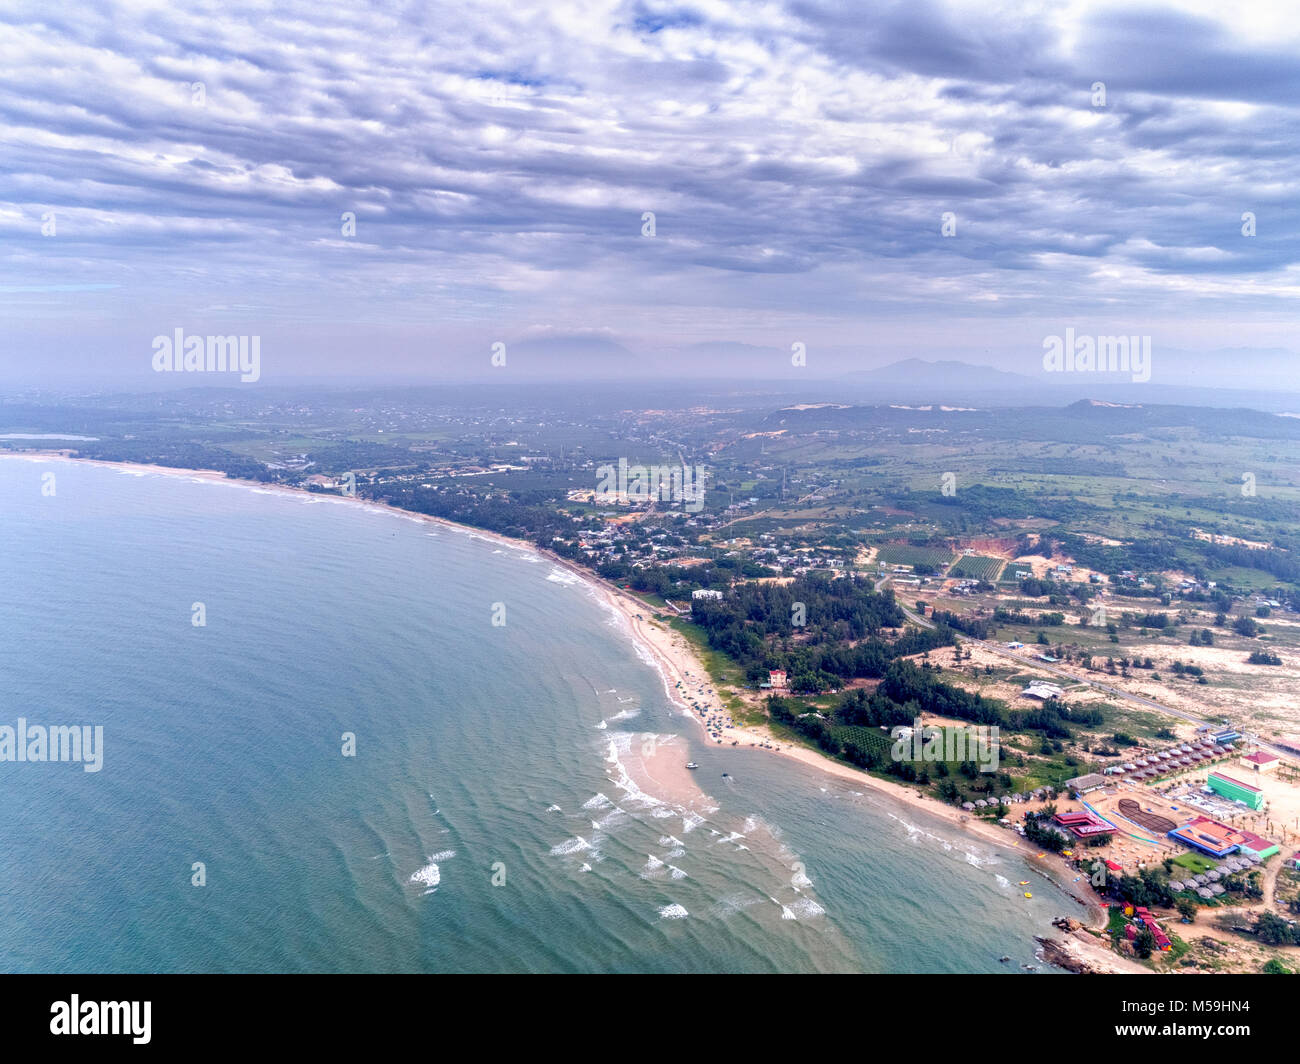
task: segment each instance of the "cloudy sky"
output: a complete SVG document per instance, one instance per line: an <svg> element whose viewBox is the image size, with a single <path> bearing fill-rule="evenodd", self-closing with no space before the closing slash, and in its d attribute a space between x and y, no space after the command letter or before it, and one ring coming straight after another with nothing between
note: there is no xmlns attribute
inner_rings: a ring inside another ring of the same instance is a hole
<svg viewBox="0 0 1300 1064"><path fill-rule="evenodd" d="M876 366L902 358L959 358L1028 373L1041 366L1043 337L1063 331L1152 335L1158 377L1160 352L1241 349L1227 375L1287 373L1296 341L1300 95L1300 12L1294 4L1007 2L547 2L397 3L89 2L66 5L18 0L0 11L0 303L4 316L0 383L58 383L81 377L150 385L151 338L173 332L260 335L264 382L318 374L485 375L498 340L521 361L553 359L570 344L582 356L667 372L788 372L792 343L805 344L810 374Z"/></svg>

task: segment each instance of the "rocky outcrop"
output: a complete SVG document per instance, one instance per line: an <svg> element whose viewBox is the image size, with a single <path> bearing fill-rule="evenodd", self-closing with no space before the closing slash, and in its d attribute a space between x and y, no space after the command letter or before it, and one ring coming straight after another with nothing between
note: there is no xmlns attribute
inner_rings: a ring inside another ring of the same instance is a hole
<svg viewBox="0 0 1300 1064"><path fill-rule="evenodd" d="M1085 931L1075 929L1068 940L1061 941L1056 939L1035 936L1042 949L1044 961L1052 965L1077 974L1113 974L1130 973L1135 970L1131 963L1127 963L1111 954Z"/></svg>

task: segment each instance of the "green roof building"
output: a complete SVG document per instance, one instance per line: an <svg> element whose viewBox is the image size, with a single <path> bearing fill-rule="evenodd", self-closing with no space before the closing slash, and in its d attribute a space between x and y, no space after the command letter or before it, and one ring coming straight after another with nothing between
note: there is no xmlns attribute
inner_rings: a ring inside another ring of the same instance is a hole
<svg viewBox="0 0 1300 1064"><path fill-rule="evenodd" d="M1234 801L1242 802L1252 809L1257 811L1261 809L1264 803L1264 796L1262 791L1257 788L1228 776L1216 772L1209 775L1208 782L1210 789L1219 795Z"/></svg>

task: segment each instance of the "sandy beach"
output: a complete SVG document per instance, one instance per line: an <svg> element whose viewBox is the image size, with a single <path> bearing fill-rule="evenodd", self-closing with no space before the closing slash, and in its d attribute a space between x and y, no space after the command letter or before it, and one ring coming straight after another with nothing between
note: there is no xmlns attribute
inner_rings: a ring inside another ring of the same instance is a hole
<svg viewBox="0 0 1300 1064"><path fill-rule="evenodd" d="M693 718L711 743L759 748L776 756L789 758L861 788L879 793L946 822L952 828L1026 860L1070 900L1062 913L1095 928L1104 927L1105 913L1088 891L1079 890L1073 881L1078 874L1060 856L1039 853L1030 843L998 825L974 818L913 788L876 777L803 746L776 739L766 726L736 726L717 696L707 670L686 638L652 616L649 605L582 567L529 542L367 499L312 493L300 488L229 478L222 472L76 458L60 450L0 454L34 463L77 462L126 471L211 480L297 496L306 495L328 501L385 510L542 556L585 581L625 619L630 634L653 658L663 678L667 696L685 714ZM1099 943L1094 947L1120 970L1146 973L1146 969L1113 954ZM693 701L710 707L704 717L691 707ZM672 780L675 790L690 774Z"/></svg>

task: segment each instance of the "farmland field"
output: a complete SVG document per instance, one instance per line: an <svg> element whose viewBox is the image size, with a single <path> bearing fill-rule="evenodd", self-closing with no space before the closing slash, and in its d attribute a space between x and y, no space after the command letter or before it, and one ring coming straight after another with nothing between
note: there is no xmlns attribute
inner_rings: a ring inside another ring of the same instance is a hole
<svg viewBox="0 0 1300 1064"><path fill-rule="evenodd" d="M843 742L852 742L868 749L875 749L888 750L892 748L894 741L887 732L881 730L877 727L873 727L858 725L837 725L830 729L837 739Z"/></svg>
<svg viewBox="0 0 1300 1064"><path fill-rule="evenodd" d="M936 568L948 565L955 556L953 551L945 548L921 547L906 545L886 545L879 549L876 556L877 562L890 565L926 565Z"/></svg>
<svg viewBox="0 0 1300 1064"><path fill-rule="evenodd" d="M1005 563L1002 559L975 555L958 557L954 565L954 569L960 569L966 577L986 581L991 583L997 580Z"/></svg>

